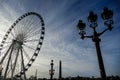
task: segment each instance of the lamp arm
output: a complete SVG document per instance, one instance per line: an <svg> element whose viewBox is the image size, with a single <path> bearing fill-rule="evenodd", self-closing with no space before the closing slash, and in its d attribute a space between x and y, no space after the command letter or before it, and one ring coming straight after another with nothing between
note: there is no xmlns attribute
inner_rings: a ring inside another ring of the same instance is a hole
<svg viewBox="0 0 120 80"><path fill-rule="evenodd" d="M93 38L92 34L91 36L83 36L86 38Z"/></svg>
<svg viewBox="0 0 120 80"><path fill-rule="evenodd" d="M111 29L107 28L106 29L99 33L98 32L98 36L100 36L107 31Z"/></svg>

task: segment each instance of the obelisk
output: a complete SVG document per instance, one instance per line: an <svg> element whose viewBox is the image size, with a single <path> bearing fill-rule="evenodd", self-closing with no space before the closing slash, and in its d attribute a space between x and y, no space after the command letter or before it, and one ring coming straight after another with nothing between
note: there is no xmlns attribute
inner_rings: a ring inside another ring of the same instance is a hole
<svg viewBox="0 0 120 80"><path fill-rule="evenodd" d="M59 68L59 80L62 80L62 63L60 59Z"/></svg>

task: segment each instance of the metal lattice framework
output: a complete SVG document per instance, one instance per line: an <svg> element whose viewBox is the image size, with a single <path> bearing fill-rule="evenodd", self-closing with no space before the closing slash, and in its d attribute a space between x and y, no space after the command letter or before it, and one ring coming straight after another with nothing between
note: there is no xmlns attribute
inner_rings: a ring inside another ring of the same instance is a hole
<svg viewBox="0 0 120 80"><path fill-rule="evenodd" d="M3 67L3 70L4 80L8 77L11 77L13 80L13 77L21 77L23 74L25 79L26 79L26 75L25 73L29 68L35 60L38 55L39 52L41 48L43 42L45 31L45 25L42 17L38 14L34 12L29 12L27 13L26 13L17 19L13 24L8 30L3 38L3 39L0 45L0 65L4 66Z"/></svg>

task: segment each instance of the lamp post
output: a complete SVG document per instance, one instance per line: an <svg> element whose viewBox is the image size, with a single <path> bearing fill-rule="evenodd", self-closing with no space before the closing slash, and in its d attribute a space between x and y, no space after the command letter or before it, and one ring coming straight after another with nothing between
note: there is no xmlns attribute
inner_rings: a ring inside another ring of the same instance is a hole
<svg viewBox="0 0 120 80"><path fill-rule="evenodd" d="M81 37L81 39L87 38L91 38L92 40L95 44L97 55L99 66L101 76L102 80L106 80L106 75L103 62L101 51L100 46L100 40L101 42L100 36L105 32L109 30L111 31L113 28L113 18L112 20L113 15L113 11L108 9L109 8L105 7L104 6L103 13L101 13L101 16L104 21L104 25L107 26L103 31L99 32L96 31L97 25L98 27L97 20L97 15L93 13L95 12L92 11L90 12L88 17L87 17L89 24L90 28L94 29L93 30L93 34L89 36L86 36L85 27L86 27L85 23L81 22L83 21L81 20L80 19L77 25L77 27L79 31L79 33Z"/></svg>
<svg viewBox="0 0 120 80"><path fill-rule="evenodd" d="M53 64L54 66L53 60L51 60L51 64L49 65L51 65L51 69L49 71L50 76L50 80L53 80L53 76L55 72L54 68L53 70Z"/></svg>

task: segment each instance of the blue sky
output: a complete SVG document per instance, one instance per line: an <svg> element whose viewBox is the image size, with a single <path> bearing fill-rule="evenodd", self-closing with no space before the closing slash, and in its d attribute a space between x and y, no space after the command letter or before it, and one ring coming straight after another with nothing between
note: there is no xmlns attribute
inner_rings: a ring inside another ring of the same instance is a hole
<svg viewBox="0 0 120 80"><path fill-rule="evenodd" d="M119 0L67 0L0 0L0 41L3 37L3 36L7 30L17 18L25 13L30 12L36 12L40 14L43 18L45 23L46 31L46 33L43 45L39 55L35 62L34 61L33 65L27 73L28 76L33 75L35 72L37 68L38 70L38 77L45 77L49 78L49 74L48 72L50 68L50 63L53 58L55 64L54 66L55 70L55 74L54 77L58 78L58 73L59 60L62 60L63 73L63 77L72 76L78 76L76 75L83 76L94 76L98 77L100 76L96 53L94 43L89 39L81 40L79 35L78 34L78 29L77 31L76 26L77 24L79 19L82 19L86 24L87 25L86 30L87 34L92 34L92 30L88 25L87 21L87 17L90 11L93 10L98 16L98 26L97 31L101 31L107 27L102 24L104 23L101 18L101 12L103 11L103 7L106 6L115 12L113 17L114 21L114 26L113 31L109 31L102 35L101 38L102 38L101 45L102 54L104 62L105 69L108 76L111 75L120 75L119 69L120 67L120 47L119 43L120 39L120 10Z"/></svg>

